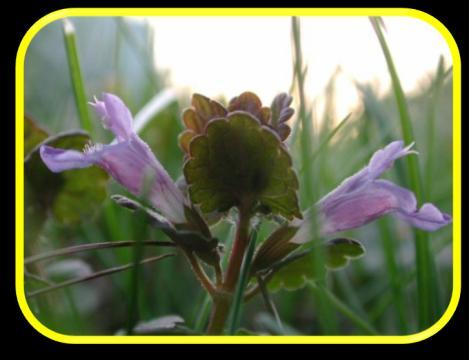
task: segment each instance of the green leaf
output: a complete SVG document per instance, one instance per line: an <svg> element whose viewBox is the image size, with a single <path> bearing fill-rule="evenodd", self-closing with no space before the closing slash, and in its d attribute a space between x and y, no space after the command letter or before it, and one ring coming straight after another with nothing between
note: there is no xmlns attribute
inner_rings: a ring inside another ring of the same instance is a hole
<svg viewBox="0 0 469 360"><path fill-rule="evenodd" d="M57 221L66 225L76 225L81 222L92 217L97 212L105 198L108 176L104 170L94 166L89 168L73 170L61 173L52 173L45 165L39 155L39 145L30 151L25 160L25 202L27 213L45 218L44 214L51 212ZM89 142L89 136L83 131L73 131L60 134L49 138L41 143L60 148L80 150Z"/></svg>
<svg viewBox="0 0 469 360"><path fill-rule="evenodd" d="M29 154L37 145L43 141L48 137L48 133L43 129L33 120L28 116L24 116L24 152L25 156L29 155Z"/></svg>
<svg viewBox="0 0 469 360"><path fill-rule="evenodd" d="M291 255L292 262L289 258L284 260L285 266L282 266L274 275L268 285L269 290L273 291L277 291L282 288L289 290L296 290L306 285L307 283L316 279L316 273L314 263L314 248L299 255ZM341 238L328 241L325 245L325 265L328 270L337 270L346 266L350 260L354 260L359 258L365 254L365 250L361 243L355 240L346 238Z"/></svg>
<svg viewBox="0 0 469 360"><path fill-rule="evenodd" d="M212 238L210 234L205 234L199 231L175 228L168 220L158 213L144 206L138 202L120 195L114 195L110 197L118 204L133 211L139 211L146 216L152 226L162 231L177 245L187 250L194 251L197 255L200 258L208 264L217 264L219 260L218 241L216 238Z"/></svg>
<svg viewBox="0 0 469 360"><path fill-rule="evenodd" d="M365 254L365 250L361 243L355 240L346 238L340 238L329 241L327 244L327 253L326 266L330 269L336 270L346 266L350 260L359 258Z"/></svg>
<svg viewBox="0 0 469 360"><path fill-rule="evenodd" d="M190 155L184 166L184 173L188 186L189 193L193 203L200 205L201 210L205 213L216 211L226 211L233 207L243 204L259 205L269 209L272 213L281 215L289 219L294 217L301 218L297 197L298 181L295 173L292 168L292 159L279 138L273 131L264 126L248 112L238 111L230 114L225 119L214 119L208 123L205 134L193 138L190 144Z"/></svg>
<svg viewBox="0 0 469 360"><path fill-rule="evenodd" d="M299 289L305 286L308 281L313 281L315 278L315 271L313 259L311 252L294 261L277 271L270 281L267 286L269 290L275 292L283 288L287 290L292 291Z"/></svg>
<svg viewBox="0 0 469 360"><path fill-rule="evenodd" d="M281 260L291 252L299 247L301 245L290 242L290 239L298 232L298 227L289 225L288 224L278 228L264 241L257 251L251 268L253 274L259 271L266 269Z"/></svg>

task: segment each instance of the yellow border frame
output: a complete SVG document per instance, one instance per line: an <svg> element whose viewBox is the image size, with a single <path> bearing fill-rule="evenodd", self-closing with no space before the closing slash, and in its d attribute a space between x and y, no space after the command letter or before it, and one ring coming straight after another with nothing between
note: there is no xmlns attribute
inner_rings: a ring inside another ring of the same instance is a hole
<svg viewBox="0 0 469 360"><path fill-rule="evenodd" d="M71 8L53 12L39 19L27 32L23 38L19 47L16 60L16 225L16 292L19 305L26 319L41 334L55 341L66 343L76 343L139 344L143 343L164 344L281 344L310 344L325 343L329 344L348 343L358 344L362 343L377 344L387 343L402 344L421 341L434 335L448 323L455 311L459 301L461 288L461 64L459 51L453 36L441 22L429 14L417 10L404 8L384 9L377 8L355 9L350 8L334 9L325 8L317 9L294 8L282 9L247 9L243 8L229 9L213 9L139 8ZM34 316L27 303L24 290L24 162L24 62L27 49L34 36L46 25L62 18L72 16L78 17L115 16L402 16L419 19L431 25L445 38L453 57L453 231L453 288L450 302L445 312L437 322L425 330L411 335L353 336L190 336L75 336L58 333L46 327Z"/></svg>

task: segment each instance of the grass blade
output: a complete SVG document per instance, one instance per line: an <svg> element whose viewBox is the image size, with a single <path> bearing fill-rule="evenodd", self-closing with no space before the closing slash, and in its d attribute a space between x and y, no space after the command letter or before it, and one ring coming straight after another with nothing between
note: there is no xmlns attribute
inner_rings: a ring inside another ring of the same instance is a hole
<svg viewBox="0 0 469 360"><path fill-rule="evenodd" d="M294 60L294 67L296 71L297 86L299 97L299 118L301 122L300 144L301 148L301 163L303 171L301 178L302 188L302 205L307 208L315 203L318 184L313 182L314 176L313 162L309 161L313 153L313 146L315 142L314 134L314 130L312 118L307 116L307 111L305 91L305 76L301 45L301 40L300 23L298 17L292 17L292 29ZM322 293L315 293L317 302L317 310L322 330L327 333L335 333L337 328L333 312ZM315 268L319 279L325 278L324 261L324 257L321 250L314 253ZM315 220L316 216L312 216L313 221L310 225L310 231L312 239L317 239L315 232L316 227Z"/></svg>
<svg viewBox="0 0 469 360"><path fill-rule="evenodd" d="M427 122L428 124L426 134L426 151L427 159L425 165L425 193L427 197L431 197L433 169L434 162L433 157L434 151L435 129L436 114L438 101L445 78L445 68L444 59L441 55L438 65L434 80L430 88L429 95Z"/></svg>
<svg viewBox="0 0 469 360"><path fill-rule="evenodd" d="M90 116L88 106L86 93L79 60L76 42L75 29L71 21L65 18L63 21L63 30L65 46L73 90L76 104L82 128L91 134L93 130Z"/></svg>
<svg viewBox="0 0 469 360"><path fill-rule="evenodd" d="M304 181L303 188L303 196L307 208L314 202L313 188L314 189L312 181L313 177L313 170L309 159L312 153L313 137L313 130L312 121L307 117L307 113L305 91L305 79L304 77L301 44L300 25L297 17L292 17L292 30L294 50L294 67L296 71L297 86L299 97L299 118L302 127L300 135L301 146L302 166L304 170L303 177Z"/></svg>
<svg viewBox="0 0 469 360"><path fill-rule="evenodd" d="M434 282L433 260L426 233L420 230L415 230L415 240L417 272L418 305L419 325L420 329L424 329L430 326L438 316L434 310L436 302L434 298L436 285ZM410 117L404 93L388 46L383 33L380 20L376 18L370 18L372 25L382 49L392 81L392 86L398 109L402 134L406 144L411 144L414 140L414 136ZM414 192L418 202L421 203L423 199L423 194L422 179L417 158L413 156L406 157L410 188Z"/></svg>
<svg viewBox="0 0 469 360"><path fill-rule="evenodd" d="M409 317L407 313L407 308L404 296L405 290L401 281L401 271L398 264L397 255L399 251L399 241L394 241L391 230L389 221L383 218L378 224L380 232L379 238L381 239L384 261L386 265L387 274L392 288L393 296L393 303L398 315L394 317L397 323L397 326L403 334L409 332ZM371 122L375 124L381 139L383 146L393 141L395 137L392 133L391 128L391 124L385 111L380 104L378 99L371 86L358 84L357 86L362 95L364 101L365 111ZM400 183L407 183L406 179L405 168L402 163L396 161L394 170ZM363 124L363 132L370 130L364 127L372 124ZM368 142L363 141L363 147L367 146Z"/></svg>
<svg viewBox="0 0 469 360"><path fill-rule="evenodd" d="M194 331L197 333L202 333L207 322L210 312L210 308L211 298L208 293L204 292L203 299L201 303L201 305L197 306L196 310L198 315L197 316L194 323Z"/></svg>
<svg viewBox="0 0 469 360"><path fill-rule="evenodd" d="M237 329L239 325L239 321L243 299L244 291L247 285L249 278L250 269L256 245L257 235L257 229L253 229L251 233L250 240L243 262L235 293L234 292L231 315L229 319L229 334L231 335L235 334Z"/></svg>

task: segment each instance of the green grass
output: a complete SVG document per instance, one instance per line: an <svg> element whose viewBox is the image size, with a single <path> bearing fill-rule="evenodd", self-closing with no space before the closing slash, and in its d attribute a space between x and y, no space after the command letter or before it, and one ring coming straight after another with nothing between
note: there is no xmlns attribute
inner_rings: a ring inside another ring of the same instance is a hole
<svg viewBox="0 0 469 360"><path fill-rule="evenodd" d="M322 281L294 292L282 291L271 294L265 302L260 295L248 303L235 302L236 316L225 326L232 334L241 328L254 331L281 334L343 334L347 335L412 333L426 327L439 317L451 294L452 263L446 256L451 247L451 227L429 235L412 231L400 222L389 219L382 220L345 234L362 242L367 250L367 255L338 273L324 275ZM451 178L439 174L451 174L451 129L447 126L452 113L451 72L447 64L440 64L420 91L409 95L403 93L392 55L379 24L375 24L393 85L389 93L379 97L372 86L357 84L367 95L363 97L363 106L344 119L334 118L334 77L324 92L332 110L323 116L318 116L313 102L305 87L307 76L315 77L314 67L306 74L302 52L308 44L302 43L300 22L297 18L293 23L292 41L294 72L292 92L296 114L292 123L293 131L288 143L301 184L301 203L304 210L350 175L364 166L373 152L393 140L403 138L407 144L415 140L420 154L400 160L388 175L401 185L410 187L418 194L419 202L432 201L445 210L451 209ZM94 132L94 140L103 142L108 134L92 124L87 103L92 95L104 91L115 92L126 101L135 115L156 95L172 85L159 68L153 68L152 51L144 46L153 35L146 25L118 20L92 19L73 19L75 30L66 37L61 23L52 24L48 30L35 38L27 55L25 89L36 89L40 83L44 91L30 91L26 103L26 112L36 115L51 113L55 116L34 116L40 124L55 131L73 128L75 119L83 129ZM179 255L162 261L135 267L93 280L35 296L28 301L39 320L54 330L66 333L113 334L120 329L130 330L136 322L149 320L171 314L180 314L186 321L186 325L200 333L206 329L211 302L192 275L184 258ZM138 264L141 260L162 255L167 250L154 246L121 246L116 241L167 241L162 233L142 224L129 212L106 200L100 214L75 228L61 225L50 218L39 236L26 242L28 253L39 254L72 246L86 246L97 243L110 243L110 248L57 256L43 261L32 269L45 278L49 265L57 261L79 260L88 265L93 273L129 264ZM174 178L179 177L183 156L177 145L177 136L181 129L180 116L189 99L188 93L148 116L141 135ZM234 227L228 223L221 223L214 227L214 233L224 246L226 260ZM258 244L274 228L273 223L267 221L258 229ZM40 279L27 278L28 291L35 291L41 286ZM111 182L108 194L125 193L121 187ZM65 74L49 84L41 75ZM89 47L96 45L96 54L90 59L83 44ZM54 51L44 52L40 49L53 49L63 45L63 57ZM103 43L94 37L97 30L104 37ZM62 97L60 103L55 104L59 88ZM56 105L55 111L43 108ZM375 37L371 25L369 37ZM276 305L272 310L266 302Z"/></svg>
<svg viewBox="0 0 469 360"><path fill-rule="evenodd" d="M415 230L415 240L417 275L419 319L419 325L422 330L430 326L437 318L435 303L439 294L435 289L437 285L434 271L433 258L429 244L429 237L426 232L419 230ZM377 36L387 63L392 82L392 86L398 109L402 134L405 143L409 144L415 141L413 127L408 108L407 103L393 59L382 30L382 21L378 18L371 18L372 24ZM406 159L409 178L409 186L413 191L419 204L424 200L422 177L417 157L409 155Z"/></svg>
<svg viewBox="0 0 469 360"><path fill-rule="evenodd" d="M299 119L301 123L300 143L301 149L300 155L302 167L300 182L301 186L300 199L304 209L309 208L315 203L318 197L317 190L321 188L315 178L316 163L310 160L311 158L317 156L324 146L319 145L317 152L313 152L313 146L317 146L316 141L318 138L315 131L313 118L308 116L306 95L305 92L305 78L306 72L302 58L301 39L300 20L296 17L292 17L292 30L294 54L294 65L296 76L299 101ZM321 327L323 332L328 334L337 333L338 329L335 316L323 292L313 292L316 299L316 304ZM319 282L326 284L326 274L324 270L324 258L321 247L318 247L319 250L313 253L315 264L315 270L318 275ZM317 229L317 225L314 220L310 226L311 237L313 241L319 241ZM313 219L317 219L314 215Z"/></svg>
<svg viewBox="0 0 469 360"><path fill-rule="evenodd" d="M242 263L241 270L237 285L235 291L233 295L233 301L231 307L231 313L228 322L228 335L235 335L239 327L241 313L241 309L243 301L244 292L248 283L250 270L253 257L257 242L257 230L252 228L248 247Z"/></svg>
<svg viewBox="0 0 469 360"><path fill-rule="evenodd" d="M75 29L71 21L67 19L63 19L63 33L70 74L75 97L75 103L77 107L82 128L92 134L93 132L93 128L90 117L88 107L88 97L86 93L78 53L76 41L76 34Z"/></svg>

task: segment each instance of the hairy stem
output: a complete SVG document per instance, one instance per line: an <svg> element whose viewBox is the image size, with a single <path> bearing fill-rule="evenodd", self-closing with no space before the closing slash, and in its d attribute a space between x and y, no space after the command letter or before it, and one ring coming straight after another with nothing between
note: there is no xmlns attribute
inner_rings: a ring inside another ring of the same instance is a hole
<svg viewBox="0 0 469 360"><path fill-rule="evenodd" d="M228 265L224 282L219 289L219 295L214 297L214 302L207 332L209 334L221 334L223 331L224 325L228 317L231 303L232 294L237 284L240 273L241 267L246 250L249 243L250 213L250 206L239 206L239 215L235 237L231 254Z"/></svg>
<svg viewBox="0 0 469 360"><path fill-rule="evenodd" d="M202 285L209 294L213 297L215 294L215 288L197 259L191 251L186 251L184 252L191 266L194 273Z"/></svg>

